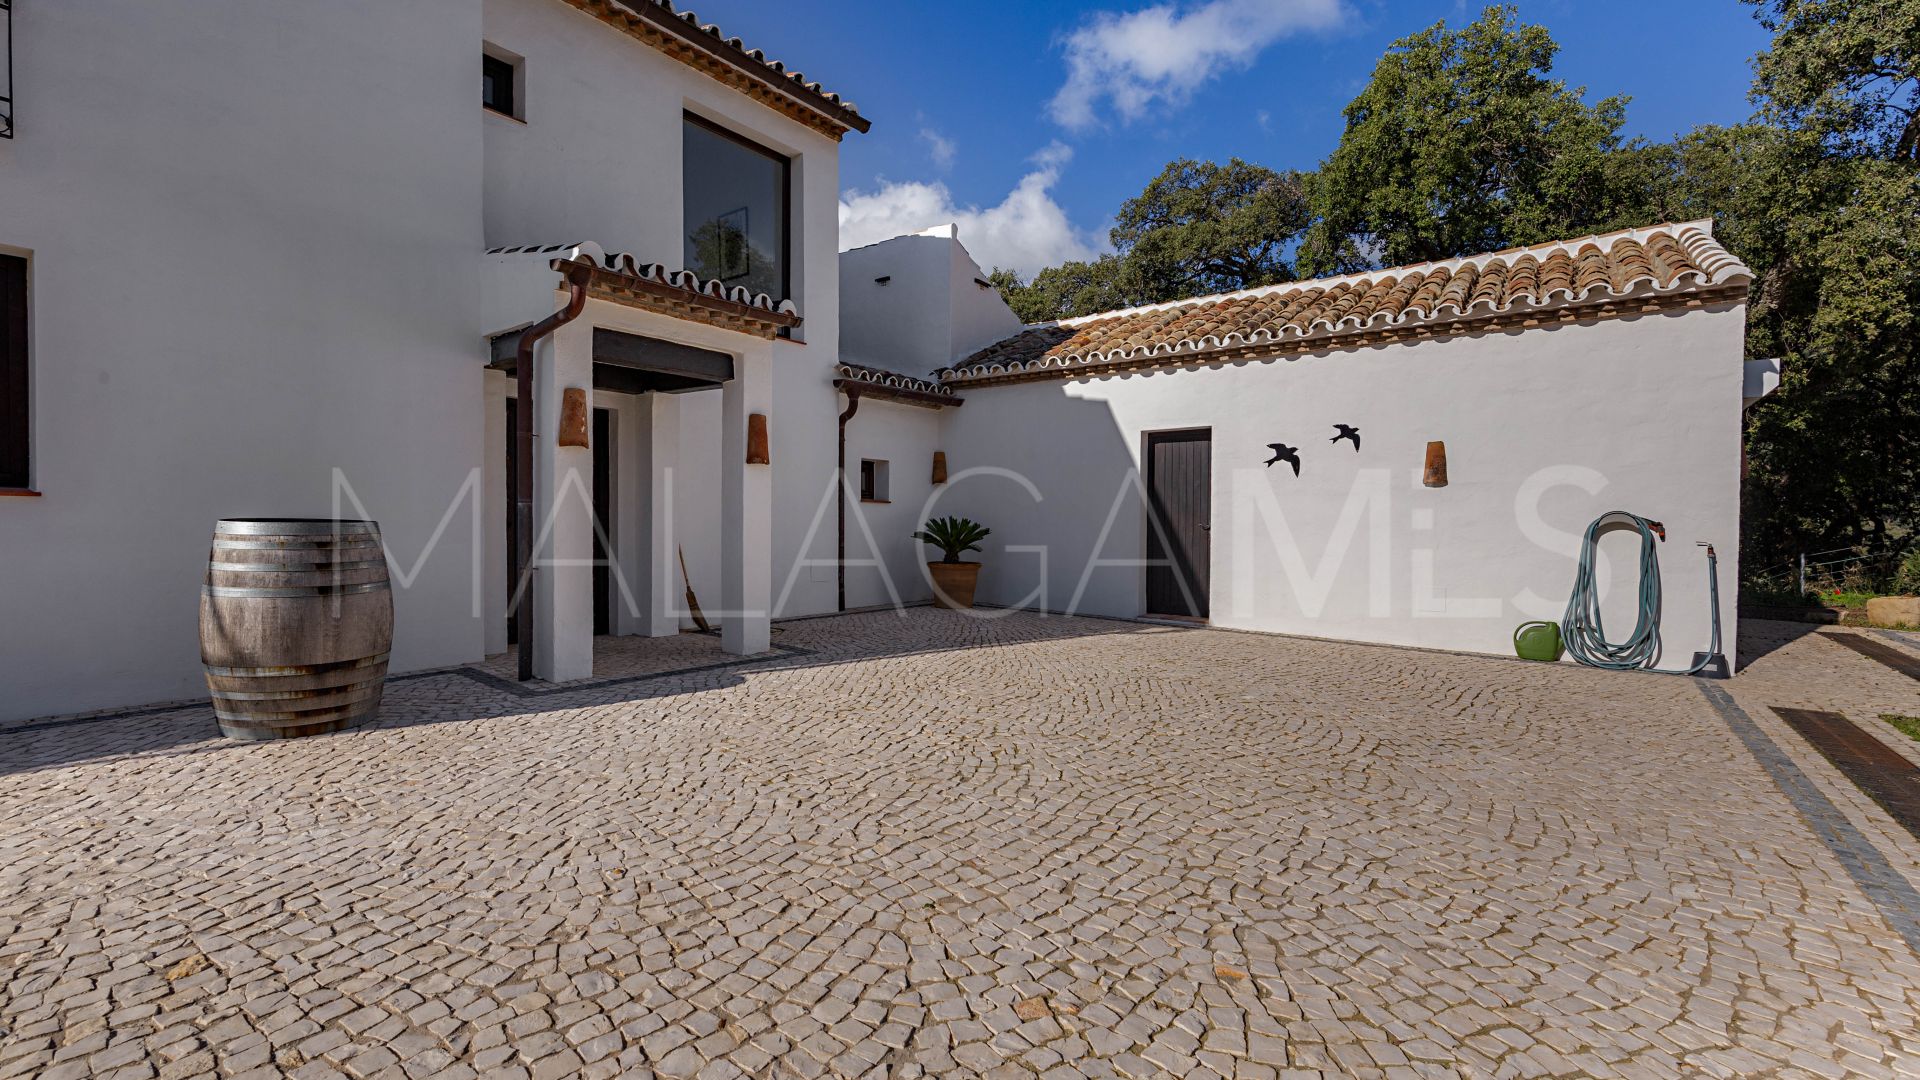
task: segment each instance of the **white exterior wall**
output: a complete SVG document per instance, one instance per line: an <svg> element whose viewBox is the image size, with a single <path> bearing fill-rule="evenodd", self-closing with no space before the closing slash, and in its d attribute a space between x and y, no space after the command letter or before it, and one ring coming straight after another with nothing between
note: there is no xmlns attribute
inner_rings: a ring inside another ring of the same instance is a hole
<svg viewBox="0 0 1920 1080"><path fill-rule="evenodd" d="M946 225L840 253L842 353L850 362L922 377L1021 329L1019 321L997 291L976 284L984 275L958 238L956 226ZM952 408L933 410L867 398L848 426L847 468L856 494L863 457L890 462L891 502L884 505L850 500L847 545L847 600L849 607L926 602L932 594L924 563L939 554L908 537L930 517L945 515L948 487L931 484L932 453L947 450L951 469L963 468L942 440Z"/></svg>
<svg viewBox="0 0 1920 1080"><path fill-rule="evenodd" d="M978 285L984 274L957 238L957 227L949 225L841 252L839 266L843 358L853 362L922 377L1021 329L1020 322L996 290Z"/></svg>
<svg viewBox="0 0 1920 1080"><path fill-rule="evenodd" d="M1023 325L996 288L980 285L986 275L955 236L949 248L951 291L951 319L948 337L948 358L936 366L943 367L1020 331Z"/></svg>
<svg viewBox="0 0 1920 1080"><path fill-rule="evenodd" d="M951 313L949 240L913 234L839 253L839 270L843 319L842 354L847 361L923 377L948 362Z"/></svg>
<svg viewBox="0 0 1920 1080"><path fill-rule="evenodd" d="M837 142L567 6L547 0L485 0L485 41L523 57L519 82L525 122L485 113L485 232L487 248L595 241L607 250L679 267L683 253L682 123L690 110L792 159L792 296L805 322L792 340L774 343L770 441L774 487L773 533L775 597L798 560L835 557L831 531L802 550L815 501L832 486L838 408L830 374L839 350ZM707 607L717 606L720 587L720 391L681 395L680 458L674 482L675 539L684 546L695 590ZM777 616L832 612L837 602L832 576L802 570Z"/></svg>
<svg viewBox="0 0 1920 1080"><path fill-rule="evenodd" d="M0 719L205 695L197 648L197 606L214 520L228 516L329 516L336 467L383 530L402 568L410 571L482 456L477 297L482 145L475 84L480 11L456 0L350 0L304 5L205 0L186 18L177 7L125 0L19 5L13 22L19 137L0 144L0 249L30 255L33 476L41 498L0 498ZM471 604L475 549L466 501L410 584L395 580L395 671L473 660L481 653L481 623Z"/></svg>
<svg viewBox="0 0 1920 1080"><path fill-rule="evenodd" d="M1685 666L1710 638L1705 557L1695 541L1712 540L1719 551L1723 652L1734 658L1744 305L1244 363L1099 379L962 389L968 404L947 414L944 438L954 479L940 509L973 517L992 528L980 581L981 600L1124 617L1143 614L1144 569L1129 565L1087 568L1091 560L1142 560L1145 514L1129 474L1140 465L1144 431L1212 428L1211 621L1215 626L1509 654L1513 629L1524 620L1559 620L1574 578L1578 535L1604 510L1623 509L1665 522L1670 536L1662 548L1664 667ZM1623 533L1603 538L1601 578L1611 637L1622 638L1633 623L1638 537ZM1432 439L1446 443L1451 483L1435 490L1421 486L1425 445ZM1301 447L1302 475L1263 466L1271 441ZM1029 477L1042 498L1036 502L1005 476L960 476L983 465ZM1328 442L1338 421L1360 428L1364 452ZM1007 551L1009 544L1045 548L1045 580L1035 551Z"/></svg>
<svg viewBox="0 0 1920 1080"><path fill-rule="evenodd" d="M939 449L942 411L865 398L847 428L847 469L852 490L848 500L847 531L847 604L852 608L898 603L914 604L931 599L931 584L923 568L931 550L910 537L926 519L936 493L946 489L932 484L932 454ZM888 501L880 503L858 499L862 458L889 462ZM824 529L833 529L833 517L826 517Z"/></svg>

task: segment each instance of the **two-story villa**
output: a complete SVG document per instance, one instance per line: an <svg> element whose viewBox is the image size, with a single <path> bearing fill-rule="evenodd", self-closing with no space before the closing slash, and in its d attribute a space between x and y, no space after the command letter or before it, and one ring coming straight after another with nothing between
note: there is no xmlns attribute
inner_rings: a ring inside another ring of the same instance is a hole
<svg viewBox="0 0 1920 1080"><path fill-rule="evenodd" d="M14 19L14 139L0 142L0 277L21 309L19 350L9 350L0 506L0 715L19 716L197 695L194 595L217 517L362 515L380 520L394 565L397 671L469 661L508 647L517 345L520 332L568 306L568 266L585 279L582 312L534 346L536 674L560 680L589 673L593 633L677 633L683 550L689 579L735 652L764 649L770 613L829 612L837 604L833 530L809 528L835 469L838 141L868 121L821 85L661 3L602 0L356 0L304 5L222 0L193 9L115 0L31 6ZM589 447L559 447L552 437L568 387L591 395ZM771 465L745 465L749 416L765 418ZM596 539L619 537L606 569L593 570Z"/></svg>
<svg viewBox="0 0 1920 1080"><path fill-rule="evenodd" d="M0 720L200 696L195 617L213 522L226 517L368 517L382 524L395 597L394 671L471 663L518 647L525 678L588 679L600 635L664 637L687 628L692 592L734 655L765 651L772 619L928 599L917 528L931 514L960 512L992 526L979 593L986 603L1444 648L1505 652L1516 622L1555 618L1568 599L1584 528L1612 508L1665 521L1668 667L1710 646L1716 614L1732 657L1741 409L1778 379L1765 361L1740 365L1748 273L1699 220L1021 327L949 226L838 254L839 140L869 124L848 101L660 0L204 0L191 6L92 0L0 7L13 42L0 160ZM1595 572L1613 626L1634 625L1638 568L1630 538L1611 537ZM1711 607L1706 543L1720 545L1720 605Z"/></svg>

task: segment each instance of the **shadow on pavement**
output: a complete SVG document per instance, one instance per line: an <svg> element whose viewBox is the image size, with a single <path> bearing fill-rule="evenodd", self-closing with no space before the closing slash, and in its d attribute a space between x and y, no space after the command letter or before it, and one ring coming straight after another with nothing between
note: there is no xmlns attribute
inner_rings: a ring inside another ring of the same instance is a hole
<svg viewBox="0 0 1920 1080"><path fill-rule="evenodd" d="M517 684L479 665L390 677L378 721L317 739L377 737L379 733L423 725L504 718L529 721L541 714L724 689L742 684L753 673L1095 636L1176 632L1167 627L1090 617L1018 614L1011 618L970 616L928 608L806 618L783 623L772 652L659 671L563 684ZM0 776L82 763L179 753L240 753L277 743L246 743L221 737L210 704L203 701L143 707L89 715L30 720L0 728ZM609 639L630 650L637 639Z"/></svg>

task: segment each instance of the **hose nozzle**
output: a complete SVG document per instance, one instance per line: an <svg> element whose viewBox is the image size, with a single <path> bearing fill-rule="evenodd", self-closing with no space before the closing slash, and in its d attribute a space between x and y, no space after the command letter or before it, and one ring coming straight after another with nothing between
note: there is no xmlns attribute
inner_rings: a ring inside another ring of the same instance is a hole
<svg viewBox="0 0 1920 1080"><path fill-rule="evenodd" d="M1658 521L1648 519L1646 523L1651 530L1655 533L1662 542L1667 541L1667 534L1663 523Z"/></svg>

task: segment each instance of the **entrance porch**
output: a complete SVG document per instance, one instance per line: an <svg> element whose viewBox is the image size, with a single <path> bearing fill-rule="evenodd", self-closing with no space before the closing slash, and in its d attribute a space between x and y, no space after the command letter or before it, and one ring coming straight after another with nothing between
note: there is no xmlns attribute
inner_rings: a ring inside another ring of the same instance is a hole
<svg viewBox="0 0 1920 1080"><path fill-rule="evenodd" d="M486 388L485 572L482 588L489 656L508 652L510 614L530 602L531 677L569 683L602 674L596 661L595 632L666 639L678 636L691 615L681 568L684 549L710 569L717 558L716 586L697 595L706 618L720 628L719 646L731 655L753 655L768 650L771 603L771 470L767 462L750 463L749 428L771 423L773 339L800 323L791 305L720 286L584 245L489 252L486 316L490 343ZM675 490L691 482L718 493L717 514L690 521L677 514ZM531 513L520 509L521 445L531 447ZM515 430L524 390L532 391L531 444L523 444ZM568 310L574 287L584 294L576 316L551 327L553 312ZM518 371L522 335L534 335L527 379Z"/></svg>

